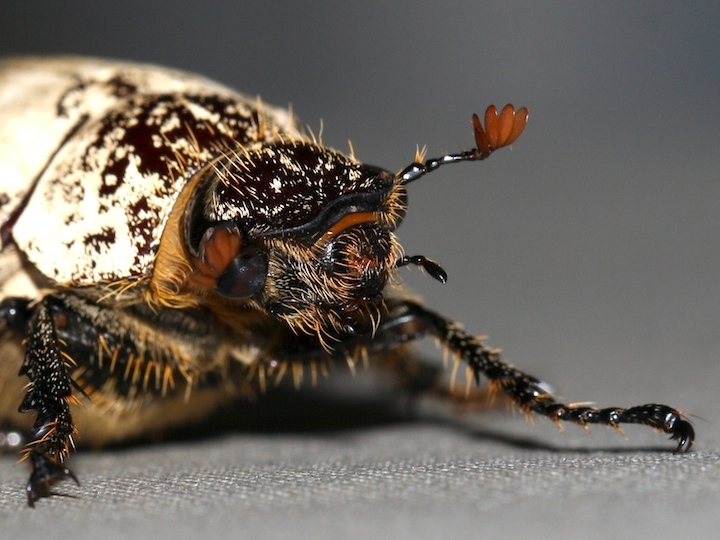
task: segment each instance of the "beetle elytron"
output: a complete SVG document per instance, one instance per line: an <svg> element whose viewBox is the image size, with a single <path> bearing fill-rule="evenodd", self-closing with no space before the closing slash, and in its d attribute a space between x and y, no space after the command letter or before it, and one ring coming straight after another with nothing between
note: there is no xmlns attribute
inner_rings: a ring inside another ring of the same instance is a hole
<svg viewBox="0 0 720 540"><path fill-rule="evenodd" d="M26 491L29 505L50 494L52 483L75 475L63 464L76 440L98 446L205 417L222 402L264 385L265 377L321 369L335 359L362 357L408 381L418 365L408 343L423 336L434 336L469 369L474 379L487 378L492 388L503 390L522 410L581 425L638 423L662 430L678 441L677 451L687 450L695 440L692 426L676 409L661 405L600 409L558 402L532 377L500 360L499 355L450 320L391 290L397 268L416 264L440 281L447 279L442 267L425 257L405 255L394 233L406 213L406 185L444 164L482 159L514 141L524 129L528 111L488 108L484 124L473 116L476 149L422 162L421 158L397 174L360 163L303 134L289 112L264 105L198 76L145 65L76 58L19 58L0 61L0 327L0 422L6 427L25 427L29 440L22 453L32 468Z"/></svg>

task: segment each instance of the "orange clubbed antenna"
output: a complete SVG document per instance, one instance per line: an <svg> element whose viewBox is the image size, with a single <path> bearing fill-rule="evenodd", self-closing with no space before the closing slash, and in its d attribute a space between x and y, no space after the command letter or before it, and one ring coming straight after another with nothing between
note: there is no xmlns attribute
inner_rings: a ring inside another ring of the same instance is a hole
<svg viewBox="0 0 720 540"><path fill-rule="evenodd" d="M441 157L427 160L424 164L418 163L413 163L398 174L402 182L406 184L413 181L445 164L467 161L483 160L496 150L503 147L508 146L518 139L523 132L528 120L528 108L522 107L517 110L510 104L506 104L499 113L495 105L490 105L485 112L485 126L483 126L478 115L474 114L472 118L476 148L457 154L449 154Z"/></svg>

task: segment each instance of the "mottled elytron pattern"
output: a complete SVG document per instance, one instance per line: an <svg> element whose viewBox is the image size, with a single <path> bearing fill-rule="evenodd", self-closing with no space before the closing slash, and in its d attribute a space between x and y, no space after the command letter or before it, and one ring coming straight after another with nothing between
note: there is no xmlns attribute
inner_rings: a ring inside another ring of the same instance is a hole
<svg viewBox="0 0 720 540"><path fill-rule="evenodd" d="M262 112L275 131L267 133L260 123L258 101L203 79L160 68L148 69L132 65L58 58L50 60L30 59L7 60L0 63L0 105L14 100L13 107L4 109L0 130L0 219L4 220L14 211L23 210L12 230L13 241L42 273L57 282L84 285L148 275L152 270L162 231L177 197L190 177L187 173L212 160L228 148L267 141L280 132L290 138L299 137L288 112L265 107ZM29 190L35 191L26 205L18 204ZM48 244L43 237L50 232L56 241Z"/></svg>

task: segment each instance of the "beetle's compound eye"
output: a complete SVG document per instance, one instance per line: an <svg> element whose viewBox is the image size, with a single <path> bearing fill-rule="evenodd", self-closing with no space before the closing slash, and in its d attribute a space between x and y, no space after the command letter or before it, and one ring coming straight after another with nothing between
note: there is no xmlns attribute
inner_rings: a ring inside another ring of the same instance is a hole
<svg viewBox="0 0 720 540"><path fill-rule="evenodd" d="M243 246L242 234L235 223L221 223L207 228L199 243L197 256L192 258L196 271L192 279L198 285L209 288L213 288L224 297L237 299L250 297L255 294L264 284L268 269L267 254L259 249L251 246Z"/></svg>
<svg viewBox="0 0 720 540"><path fill-rule="evenodd" d="M265 281L268 270L268 261L266 252L258 250L243 250L232 260L225 270L216 280L216 289L219 294L228 298L246 298L251 296L261 289Z"/></svg>

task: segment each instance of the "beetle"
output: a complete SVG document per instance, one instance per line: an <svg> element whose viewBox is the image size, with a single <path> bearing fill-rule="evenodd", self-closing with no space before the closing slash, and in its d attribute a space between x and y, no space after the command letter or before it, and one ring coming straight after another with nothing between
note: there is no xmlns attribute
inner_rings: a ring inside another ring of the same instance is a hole
<svg viewBox="0 0 720 540"><path fill-rule="evenodd" d="M305 369L314 375L336 360L365 358L411 388L438 389L440 369L422 383L412 342L425 336L435 337L478 382L484 376L493 390L503 390L522 411L582 425L637 423L664 431L678 442L676 451L687 451L694 442L694 428L678 409L659 404L603 409L558 402L538 379L512 366L457 323L402 294L394 285L399 268L415 264L439 281L448 279L443 267L425 256L406 256L395 233L407 210L407 185L446 164L481 160L518 139L527 123L527 109L488 107L483 121L473 115L474 149L425 161L421 156L397 174L362 163L305 134L289 111L269 106L199 76L149 65L76 57L14 58L0 61L0 284L0 422L7 428L23 428L29 437L21 455L31 466L26 491L29 506L52 493L51 486L62 479L77 479L64 462L76 444L105 445L204 418L220 405L287 373L300 380Z"/></svg>

